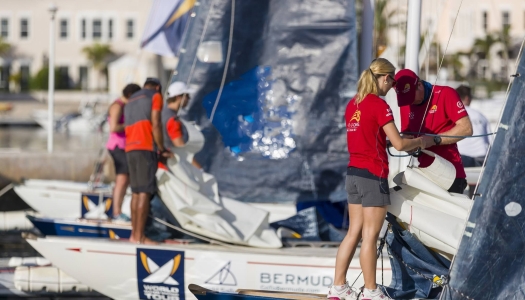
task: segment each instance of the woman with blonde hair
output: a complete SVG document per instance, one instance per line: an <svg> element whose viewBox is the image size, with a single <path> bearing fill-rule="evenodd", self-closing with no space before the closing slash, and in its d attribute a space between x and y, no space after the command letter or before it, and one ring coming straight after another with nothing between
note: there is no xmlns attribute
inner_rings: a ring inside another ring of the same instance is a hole
<svg viewBox="0 0 525 300"><path fill-rule="evenodd" d="M350 225L347 233L338 250L336 261L334 284L328 292L327 298L334 300L360 299L364 300L389 299L376 285L377 239L386 215L386 206L390 205L388 179L388 159L386 151L387 136L395 149L402 151L412 150L416 148L426 148L434 145L432 137L425 136L414 139L405 138L401 137L394 123L392 111L387 103L379 96L384 96L397 83L394 79L395 68L387 59L377 58L359 77L357 94L348 104L345 113L348 149L350 156L345 185L347 194ZM365 284L359 295L356 291L347 284L346 275L351 260L361 240L360 261Z"/></svg>

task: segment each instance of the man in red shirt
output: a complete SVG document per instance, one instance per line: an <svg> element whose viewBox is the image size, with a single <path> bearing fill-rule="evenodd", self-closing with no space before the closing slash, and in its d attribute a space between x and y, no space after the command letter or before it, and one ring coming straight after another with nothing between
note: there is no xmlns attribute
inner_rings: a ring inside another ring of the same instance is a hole
<svg viewBox="0 0 525 300"><path fill-rule="evenodd" d="M170 84L168 88L166 104L162 111L161 117L163 129L164 147L172 151L179 147L184 147L188 139L187 133L181 121L179 120L178 115L179 110L187 106L190 99L190 95L195 91L187 87L187 86L184 82L177 81ZM198 162L193 158L192 164L199 169L202 168ZM159 168L168 169L165 165L159 162Z"/></svg>
<svg viewBox="0 0 525 300"><path fill-rule="evenodd" d="M412 71L408 69L402 69L394 76L397 83L395 88L401 117L401 131L410 135L433 134L445 136L461 136L461 138L442 137L436 136L434 140L436 145L428 149L452 163L456 169L456 179L448 191L456 193L463 193L467 185L465 172L456 143L465 137L472 135L472 126L467 112L457 92L451 87L434 85L422 80ZM421 153L418 159L420 167L428 167L433 161L433 157Z"/></svg>
<svg viewBox="0 0 525 300"><path fill-rule="evenodd" d="M150 201L153 195L157 192L156 177L158 155L157 150L164 157L170 157L172 154L164 146L161 123L161 112L163 104L163 99L159 92L161 88L160 81L155 78L147 78L142 90L136 92L129 97L128 103L124 111L125 117L125 128L126 142L125 149L129 170L130 186L132 191L131 214L132 232L130 238L131 242L150 244L155 244L155 242L145 237L144 232L145 226L149 213Z"/></svg>

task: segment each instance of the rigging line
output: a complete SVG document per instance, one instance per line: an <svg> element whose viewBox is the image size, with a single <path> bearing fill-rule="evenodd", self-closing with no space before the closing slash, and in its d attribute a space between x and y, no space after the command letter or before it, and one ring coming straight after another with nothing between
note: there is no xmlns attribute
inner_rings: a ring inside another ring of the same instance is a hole
<svg viewBox="0 0 525 300"><path fill-rule="evenodd" d="M209 24L209 21L211 17L214 6L215 0L212 2L209 10L204 24L202 33L200 37L199 42L197 49L197 51L200 47L202 43ZM188 86L191 82L191 78L195 69L197 58L197 52L196 52L194 57L190 71L186 83Z"/></svg>
<svg viewBox="0 0 525 300"><path fill-rule="evenodd" d="M234 246L229 244L225 243L196 234L186 230L179 227L166 222L159 218L155 217L151 214L150 217L159 223L173 229L178 231L196 238L210 243L211 244L216 244L227 247L231 247L234 248Z"/></svg>
<svg viewBox="0 0 525 300"><path fill-rule="evenodd" d="M451 138L474 138L488 136L497 134L495 132L485 134L473 135L469 136L451 135L445 135L435 134L420 132L402 132L402 134L417 135L435 136Z"/></svg>
<svg viewBox="0 0 525 300"><path fill-rule="evenodd" d="M227 73L228 71L229 63L231 52L233 40L234 21L235 17L235 0L232 0L231 15L230 31L229 36L228 50L222 78L221 83L217 97L210 115L210 122L212 122L214 117L215 112L221 97L225 82Z"/></svg>
<svg viewBox="0 0 525 300"><path fill-rule="evenodd" d="M435 87L437 83L439 73L443 64L444 59L447 52L450 41L460 12L463 1L464 0L461 0L454 21L445 49L442 56L441 61L437 70L436 74L436 78L432 87L432 88L429 99L427 103L427 104L424 115L421 122L420 127L418 131L421 132L422 127L423 127L428 110L429 105L431 101L430 100L432 98ZM409 166L412 162L413 157L411 157L409 162Z"/></svg>
<svg viewBox="0 0 525 300"><path fill-rule="evenodd" d="M494 140L489 143L488 150L482 165L480 175L478 178L473 196L473 200L474 198L478 191L479 185L484 172L488 156L491 150ZM498 123L496 128L499 128L501 121L502 116L508 101L508 96L511 84L513 80L511 80L508 85L505 100L505 104L501 111ZM525 38L524 38L521 45L520 50L516 59L515 68L514 74L516 74L519 66L519 62L523 53L523 49L525 44ZM457 252L453 258L450 265L449 272L449 276L457 256ZM474 204L474 200L469 207L467 214L469 217L472 210ZM468 221L468 217L464 222L464 226L462 232L465 233ZM462 237L459 241L456 247L458 251L461 244ZM457 290L454 291L458 292ZM497 136L497 131L496 134Z"/></svg>

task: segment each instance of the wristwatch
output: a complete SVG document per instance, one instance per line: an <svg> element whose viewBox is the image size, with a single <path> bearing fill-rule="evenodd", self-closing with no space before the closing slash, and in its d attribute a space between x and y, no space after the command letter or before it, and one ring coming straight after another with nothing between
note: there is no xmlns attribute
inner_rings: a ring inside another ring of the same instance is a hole
<svg viewBox="0 0 525 300"><path fill-rule="evenodd" d="M433 140L435 144L436 145L440 145L442 141L442 140L440 136L434 136Z"/></svg>

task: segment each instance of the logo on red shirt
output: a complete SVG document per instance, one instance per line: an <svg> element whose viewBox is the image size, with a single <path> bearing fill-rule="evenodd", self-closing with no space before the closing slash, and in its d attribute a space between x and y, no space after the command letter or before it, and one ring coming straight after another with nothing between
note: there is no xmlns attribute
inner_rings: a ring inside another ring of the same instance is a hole
<svg viewBox="0 0 525 300"><path fill-rule="evenodd" d="M352 132L356 131L359 126L360 119L361 115L361 111L360 110L356 110L353 114L348 124L347 125L347 132Z"/></svg>
<svg viewBox="0 0 525 300"><path fill-rule="evenodd" d="M435 113L437 110L437 105L433 105L430 110L429 113Z"/></svg>
<svg viewBox="0 0 525 300"><path fill-rule="evenodd" d="M351 117L350 121L351 123L354 119L357 122L361 121L360 120L361 112L360 110L356 110L352 116L352 119Z"/></svg>
<svg viewBox="0 0 525 300"><path fill-rule="evenodd" d="M409 115L409 119L412 119L410 120L414 119L415 115L414 116L414 112L410 112Z"/></svg>
<svg viewBox="0 0 525 300"><path fill-rule="evenodd" d="M458 101L457 104L458 109L459 108L463 108L464 106L462 102L463 101Z"/></svg>
<svg viewBox="0 0 525 300"><path fill-rule="evenodd" d="M387 114L386 115L387 117L392 115L392 110L389 108L385 109L387 110Z"/></svg>

